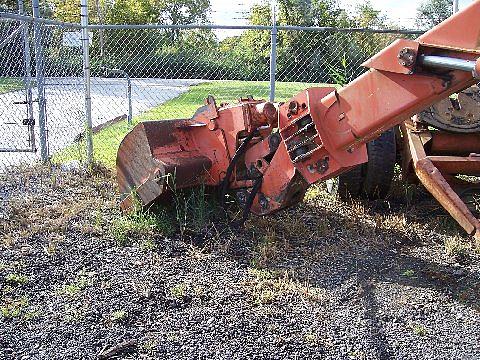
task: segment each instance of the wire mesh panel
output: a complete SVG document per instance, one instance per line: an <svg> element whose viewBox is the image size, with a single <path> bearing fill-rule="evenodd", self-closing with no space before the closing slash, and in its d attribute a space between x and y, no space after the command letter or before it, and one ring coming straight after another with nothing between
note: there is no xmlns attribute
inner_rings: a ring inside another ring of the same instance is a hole
<svg viewBox="0 0 480 360"><path fill-rule="evenodd" d="M47 156L55 159L56 154L72 145L80 136L84 128L84 85L81 48L74 48L64 41L67 34L76 33L75 29L42 24L37 24L36 30L30 22L7 20L0 21L3 38L9 41L0 49L0 132L0 165L2 169L11 166L17 166L24 163L30 164L40 159L40 150L43 145ZM40 139L39 100L44 97L45 117L44 144ZM72 147L72 157L81 158L77 148L74 156ZM40 41L35 41L37 35ZM39 86L40 81L44 86ZM41 62L42 68L38 67Z"/></svg>
<svg viewBox="0 0 480 360"><path fill-rule="evenodd" d="M31 69L32 63L29 55L31 34L31 25L19 21L1 19L0 24L0 133L0 169L23 162L31 162L36 160L34 126L31 122L32 118L30 103L32 102L27 97L27 87L34 87L34 82L27 75L32 73L27 69Z"/></svg>
<svg viewBox="0 0 480 360"><path fill-rule="evenodd" d="M59 159L65 160L69 158L81 159L85 158L85 149L82 142L85 130L85 101L82 50L80 40L81 36L79 29L49 25L42 25L42 41L44 57L44 91L46 102L46 121L48 148L48 154L55 161Z"/></svg>
<svg viewBox="0 0 480 360"><path fill-rule="evenodd" d="M118 147L125 134L141 121L191 117L209 95L213 95L220 104L251 96L258 99L268 99L270 91L271 29L249 28L240 33L238 29L192 28L171 28L163 26L107 26L93 26L89 29L93 147L95 159L113 168ZM0 167L38 161L41 146L39 100L43 95L45 110L45 144L47 157L54 163L64 163L73 160L86 161L86 136L90 135L86 127L84 61L82 52L81 29L80 25L28 20L1 17L0 29L1 40L0 55L0 146L4 151L0 153ZM360 66L363 62L399 37L415 37L414 35L341 29L288 29L282 28L277 35L275 101L284 101L305 88L325 84L342 86L366 71Z"/></svg>
<svg viewBox="0 0 480 360"><path fill-rule="evenodd" d="M269 86L268 80L269 74L270 31L251 32L256 36L262 36L267 40L257 45L256 52L263 54L260 62L257 58L245 59L245 48L239 40L219 42L212 30L168 29L111 29L109 30L94 30L91 51L92 73L92 115L94 126L94 140L95 158L113 166L117 147L122 139L132 126L141 121L191 117L209 95L213 95L219 104L225 102L232 102L241 97L253 96L257 98L268 98ZM228 38L232 30L223 30L222 36Z"/></svg>
<svg viewBox="0 0 480 360"><path fill-rule="evenodd" d="M339 29L337 30L300 31L283 30L279 32L279 51L277 63L277 73L276 77L277 81L298 82L309 84L321 84L344 85L353 80L367 70L361 64L400 37L409 38L414 38L416 35L406 35L398 33L387 33L371 31L360 31Z"/></svg>

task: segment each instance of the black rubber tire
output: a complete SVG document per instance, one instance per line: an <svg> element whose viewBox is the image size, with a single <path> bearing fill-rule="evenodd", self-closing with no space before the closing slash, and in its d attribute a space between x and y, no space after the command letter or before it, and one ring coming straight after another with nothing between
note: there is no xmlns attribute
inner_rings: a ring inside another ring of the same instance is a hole
<svg viewBox="0 0 480 360"><path fill-rule="evenodd" d="M358 198L361 196L363 180L362 169L362 165L360 165L347 172L342 174L338 176L337 194L341 200L346 201Z"/></svg>
<svg viewBox="0 0 480 360"><path fill-rule="evenodd" d="M396 161L396 147L395 132L393 128L381 134L377 139L375 139L367 144L368 156L368 162L362 165L363 181L362 191L364 196L372 200L385 198L389 191L394 174L394 170Z"/></svg>
<svg viewBox="0 0 480 360"><path fill-rule="evenodd" d="M368 158L368 162L356 167L345 173L340 175L337 180L338 182L336 187L331 187L331 193L336 193L342 201L347 201L366 197L371 200L382 199L386 197L389 191L394 174L394 170L396 162L396 150L395 129L390 129L382 134L376 139L367 144Z"/></svg>

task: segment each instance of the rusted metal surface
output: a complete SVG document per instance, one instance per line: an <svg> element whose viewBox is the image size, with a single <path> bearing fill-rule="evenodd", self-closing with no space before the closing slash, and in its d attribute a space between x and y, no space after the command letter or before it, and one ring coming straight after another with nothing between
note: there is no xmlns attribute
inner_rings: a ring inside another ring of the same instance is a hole
<svg viewBox="0 0 480 360"><path fill-rule="evenodd" d="M425 55L475 61L479 58L478 39L480 23L476 20L480 11L480 1L415 41L400 40L392 45L366 63L371 70L340 90L330 87L311 88L301 92L285 103L277 104L251 98L241 99L237 103L217 105L212 97L189 119L138 124L120 145L117 162L120 189L126 198L125 207L131 202L135 192L145 206L167 192L169 186L179 188L202 184L221 187L223 193L228 190L237 191L246 199L251 198L251 212L264 215L295 204L302 200L306 190L310 184L334 177L367 160L366 144L386 130L442 99L474 84L475 80L471 71L467 71L421 66L417 60ZM431 136L418 133L415 137L421 142L414 163L422 174L429 174L434 166L432 160L424 161L417 156L426 144L431 142ZM463 37L444 38L449 31L461 33ZM462 160L466 167L478 165L476 161ZM435 162L449 168L450 163L439 158ZM173 180L171 185L164 181L165 177Z"/></svg>
<svg viewBox="0 0 480 360"><path fill-rule="evenodd" d="M448 183L442 174L432 163L428 158L425 158L416 163L415 168L416 173L422 183L427 189L437 200L464 229L470 235L478 235L478 229L480 229L480 223L473 215L466 205Z"/></svg>
<svg viewBox="0 0 480 360"><path fill-rule="evenodd" d="M479 155L474 155L466 157L446 156L429 156L430 161L442 172L449 174L455 175L462 174L474 176L480 176L480 159Z"/></svg>
<svg viewBox="0 0 480 360"><path fill-rule="evenodd" d="M473 153L480 151L480 135L476 133L458 134L442 131L429 131L432 135L432 140L430 146L430 153L433 155L467 156Z"/></svg>
<svg viewBox="0 0 480 360"><path fill-rule="evenodd" d="M480 131L480 90L477 86L473 86L460 92L456 98L445 98L419 114L419 119L439 129L455 132L469 133L474 133Z"/></svg>
<svg viewBox="0 0 480 360"><path fill-rule="evenodd" d="M418 118L414 116L412 120L402 125L402 132L404 136L405 148L403 167L405 178L411 178L409 172L413 172L424 186L450 214L468 234L480 238L480 222L471 211L473 203L469 203L470 207L462 200L461 196L474 193L473 189L480 190L476 184L467 182L457 178L456 175L480 175L480 158L475 155L464 157L431 155L431 149L435 148L435 152L445 153L450 149L457 150L461 145L461 137L472 139L472 134L455 134L454 139L458 141L454 146L448 141L452 139L452 134L436 132L432 133L426 126L418 122ZM447 145L446 148L441 148L442 144ZM435 147L432 146L437 139ZM477 148L480 153L480 148Z"/></svg>
<svg viewBox="0 0 480 360"><path fill-rule="evenodd" d="M480 11L480 1L475 1L466 8L452 16L420 37L419 40L421 44L427 44L437 47L463 49L469 51L473 50L480 54L480 30L478 26L478 22Z"/></svg>
<svg viewBox="0 0 480 360"><path fill-rule="evenodd" d="M133 205L136 197L145 205L149 205L166 191L170 185L176 188L183 188L198 185L207 181L205 177L212 164L209 158L203 155L195 148L186 148L190 138L176 129L186 125L185 120L174 120L172 121L155 121L142 123L135 127L122 141L117 158L117 179L121 193L125 196L121 204L122 208L126 210Z"/></svg>
<svg viewBox="0 0 480 360"><path fill-rule="evenodd" d="M361 65L367 68L393 72L403 74L408 74L412 73L415 65L418 52L419 44L417 41L404 39L398 39L393 43L382 51Z"/></svg>

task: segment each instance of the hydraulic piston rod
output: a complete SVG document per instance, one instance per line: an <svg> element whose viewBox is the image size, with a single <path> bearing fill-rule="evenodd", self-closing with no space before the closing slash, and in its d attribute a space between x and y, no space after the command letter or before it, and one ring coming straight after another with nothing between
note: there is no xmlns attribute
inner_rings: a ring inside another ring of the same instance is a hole
<svg viewBox="0 0 480 360"><path fill-rule="evenodd" d="M454 70L467 71L473 73L476 78L480 78L480 71L479 73L480 65L480 59L475 60L477 61L461 59L450 57L439 56L431 55L420 55L419 60L420 64L427 67Z"/></svg>

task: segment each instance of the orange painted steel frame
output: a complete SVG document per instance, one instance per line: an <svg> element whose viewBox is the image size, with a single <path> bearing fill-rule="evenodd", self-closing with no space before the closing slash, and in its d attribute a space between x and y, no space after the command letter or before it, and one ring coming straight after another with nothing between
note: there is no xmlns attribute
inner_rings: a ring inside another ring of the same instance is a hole
<svg viewBox="0 0 480 360"><path fill-rule="evenodd" d="M235 167L228 180L230 188L249 190L257 179L262 177L262 183L250 210L257 214L268 214L299 202L310 184L331 178L367 160L366 143L388 129L438 101L475 83L475 72L439 69L422 67L419 60L421 55L431 55L475 61L480 74L480 1L476 1L468 7L414 41L398 40L363 65L371 69L340 91L333 88L312 88L304 91L283 104L274 104L248 99L241 100L240 104L216 106L212 97L191 119L144 123L137 126L122 142L117 159L118 178L120 190L127 195L121 207L129 208L134 190L145 206L163 194L168 184L167 177L173 178L176 188L188 187L198 184L217 186L223 181L233 160ZM238 153L240 146L245 139L249 141L243 153Z"/></svg>
<svg viewBox="0 0 480 360"><path fill-rule="evenodd" d="M463 190L475 188L478 192L479 184L467 182L456 177L457 174L480 176L480 157L474 151L480 150L480 139L478 134L455 134L437 130L433 131L429 130L427 125L417 122L417 116L402 124L401 128L405 144L403 158L403 179L411 179L412 170L424 186L463 228L469 234L480 240L480 223L459 195Z"/></svg>

